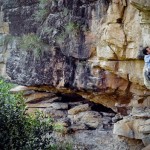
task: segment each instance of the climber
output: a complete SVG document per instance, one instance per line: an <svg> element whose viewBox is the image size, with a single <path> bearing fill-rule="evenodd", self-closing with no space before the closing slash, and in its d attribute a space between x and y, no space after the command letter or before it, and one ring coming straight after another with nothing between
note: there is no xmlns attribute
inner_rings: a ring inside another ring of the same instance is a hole
<svg viewBox="0 0 150 150"><path fill-rule="evenodd" d="M146 46L148 47L145 47L142 51L145 56L144 57L145 65L143 70L144 76L144 83L147 88L150 89L150 47Z"/></svg>

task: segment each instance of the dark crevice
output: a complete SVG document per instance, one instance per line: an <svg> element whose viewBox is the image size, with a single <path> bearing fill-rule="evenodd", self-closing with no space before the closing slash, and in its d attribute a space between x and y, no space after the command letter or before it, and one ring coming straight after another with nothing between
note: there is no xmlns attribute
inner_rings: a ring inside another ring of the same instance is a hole
<svg viewBox="0 0 150 150"><path fill-rule="evenodd" d="M67 94L61 93L57 93L57 96L61 97L61 102L82 102L86 100L81 96L76 94Z"/></svg>
<svg viewBox="0 0 150 150"><path fill-rule="evenodd" d="M100 104L93 103L89 104L91 105L91 110L99 112L101 112L114 113L115 115L115 112L110 108L104 106Z"/></svg>
<svg viewBox="0 0 150 150"><path fill-rule="evenodd" d="M111 113L117 114L110 108L106 107L101 104L98 104L90 101L77 94L73 93L75 94L69 94L57 93L57 96L60 97L61 97L61 102L69 102L73 103L78 102L81 104L89 104L89 107L90 105L92 111L102 112Z"/></svg>

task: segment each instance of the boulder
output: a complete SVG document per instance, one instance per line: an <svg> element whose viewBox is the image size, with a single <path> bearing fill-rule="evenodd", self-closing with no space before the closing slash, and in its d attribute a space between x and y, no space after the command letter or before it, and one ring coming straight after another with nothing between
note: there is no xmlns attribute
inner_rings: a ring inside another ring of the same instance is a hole
<svg viewBox="0 0 150 150"><path fill-rule="evenodd" d="M27 86L23 86L19 85L21 86L17 86L11 89L10 90L11 93L18 93L19 92L30 91L30 90Z"/></svg>
<svg viewBox="0 0 150 150"><path fill-rule="evenodd" d="M41 102L37 103L27 103L27 107L30 108L49 108L51 104L49 103L44 103Z"/></svg>
<svg viewBox="0 0 150 150"><path fill-rule="evenodd" d="M113 133L119 135L124 136L130 138L134 138L134 133L132 129L132 119L131 121L128 117L128 119L122 120L114 124L114 126Z"/></svg>
<svg viewBox="0 0 150 150"><path fill-rule="evenodd" d="M52 103L50 106L50 108L51 108L58 110L62 110L60 109L64 110L62 109L68 109L68 104L67 103L55 102L56 103Z"/></svg>
<svg viewBox="0 0 150 150"><path fill-rule="evenodd" d="M100 123L102 122L101 117L101 116L98 112L94 111L84 111L86 112L81 112L75 115L71 115L67 116L71 119L73 125L75 122L75 124L79 123L77 124L83 124L87 126L89 128L97 128Z"/></svg>
<svg viewBox="0 0 150 150"><path fill-rule="evenodd" d="M26 103L35 102L41 100L42 100L53 97L54 95L55 94L44 92L35 92L35 93L25 96L23 97L25 97L25 101Z"/></svg>
<svg viewBox="0 0 150 150"><path fill-rule="evenodd" d="M88 104L82 104L84 105L79 105L72 108L73 109L68 110L68 114L70 115L74 115L79 113L82 112L87 111L91 109Z"/></svg>
<svg viewBox="0 0 150 150"><path fill-rule="evenodd" d="M129 117L124 117L123 120L119 121L116 123L114 125L113 133L119 135L130 138L140 139L142 140L144 145L146 146L146 145L150 144L150 130L149 125L150 127L150 120L146 118L137 118L133 116L127 116Z"/></svg>
<svg viewBox="0 0 150 150"><path fill-rule="evenodd" d="M61 110L57 110L49 108L46 108L46 110L44 112L51 117L55 119L64 117L64 119L67 115L67 111Z"/></svg>
<svg viewBox="0 0 150 150"><path fill-rule="evenodd" d="M81 121L82 122L87 126L90 128L94 128L94 129L98 127L98 126L101 122L101 120L102 122L101 117L98 112L92 111L88 111L84 113L82 118Z"/></svg>
<svg viewBox="0 0 150 150"><path fill-rule="evenodd" d="M84 124L79 124L81 123L77 124L73 124L68 130L72 131L76 132L74 131L83 130L87 130L89 128Z"/></svg>

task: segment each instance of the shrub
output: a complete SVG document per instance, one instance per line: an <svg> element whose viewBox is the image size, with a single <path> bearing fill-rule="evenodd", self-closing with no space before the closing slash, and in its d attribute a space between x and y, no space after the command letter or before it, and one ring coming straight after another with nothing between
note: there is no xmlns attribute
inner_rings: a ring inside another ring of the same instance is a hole
<svg viewBox="0 0 150 150"><path fill-rule="evenodd" d="M65 26L65 31L68 33L72 32L76 32L79 31L79 24L75 23L70 21L71 22L67 22L69 23Z"/></svg>
<svg viewBox="0 0 150 150"><path fill-rule="evenodd" d="M38 9L33 16L34 16L36 21L41 22L46 19L46 18L48 15L50 11L48 6L51 1L52 0L39 0L39 8Z"/></svg>
<svg viewBox="0 0 150 150"><path fill-rule="evenodd" d="M36 113L32 115L26 114L27 109L25 104L21 93L19 94L11 94L9 93L10 87L11 89L13 85L5 82L1 79L0 80L0 150L72 150L72 145L68 143L64 142L65 143L56 143L51 134L54 130L53 121L51 118L45 117L45 115L44 114L40 112L36 112ZM62 128L57 126L56 129L57 130Z"/></svg>
<svg viewBox="0 0 150 150"><path fill-rule="evenodd" d="M36 34L32 33L24 35L23 35L21 39L20 40L19 47L24 50L29 51L33 51L33 53L35 57L39 57L40 55L41 53L42 55L42 50L44 46L44 44Z"/></svg>
<svg viewBox="0 0 150 150"><path fill-rule="evenodd" d="M52 145L51 143L52 139L50 135L53 130L52 121L51 119L47 118L41 113L37 112L37 113L31 116L26 114L26 107L23 101L21 94L11 94L7 91L11 88L12 85L7 83L7 84L2 80L0 80L0 149L3 150L29 150L36 149L34 150L43 149L49 149L53 146Z"/></svg>

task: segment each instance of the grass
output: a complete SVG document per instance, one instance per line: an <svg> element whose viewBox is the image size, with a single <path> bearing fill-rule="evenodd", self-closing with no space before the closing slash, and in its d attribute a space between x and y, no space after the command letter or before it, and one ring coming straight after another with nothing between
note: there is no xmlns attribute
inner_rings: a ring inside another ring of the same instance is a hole
<svg viewBox="0 0 150 150"><path fill-rule="evenodd" d="M33 51L33 53L35 57L39 57L42 53L42 51L44 44L37 35L36 35L32 33L31 34L23 35L23 36L20 40L20 42L19 47L24 50L29 51Z"/></svg>
<svg viewBox="0 0 150 150"><path fill-rule="evenodd" d="M70 21L65 27L65 31L68 33L73 32L75 32L79 30L79 25L76 23Z"/></svg>

